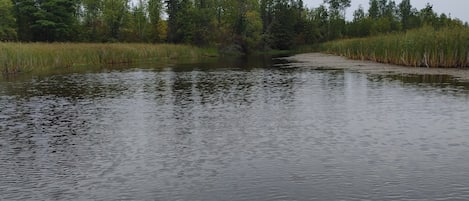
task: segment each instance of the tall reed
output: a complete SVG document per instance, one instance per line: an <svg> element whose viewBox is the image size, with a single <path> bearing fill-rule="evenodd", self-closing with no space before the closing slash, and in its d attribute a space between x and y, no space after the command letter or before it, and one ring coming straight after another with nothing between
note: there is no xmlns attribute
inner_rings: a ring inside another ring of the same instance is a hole
<svg viewBox="0 0 469 201"><path fill-rule="evenodd" d="M365 38L349 39L334 41L323 44L323 50L329 53L336 54L354 59L369 60L378 62L409 66L436 67L469 67L469 28L463 27L449 28L438 30L428 27L424 27L419 29L409 31L405 33L398 33Z"/></svg>
<svg viewBox="0 0 469 201"><path fill-rule="evenodd" d="M183 45L160 44L156 45L152 44L104 44L78 43L0 43L0 70L4 73L31 72L29 71L44 70L54 68L71 68L83 65L105 65L123 63L129 63L144 60L153 60L159 62L164 62L172 60L189 59L199 59L206 56L216 55L216 51L209 49L204 49L191 46Z"/></svg>

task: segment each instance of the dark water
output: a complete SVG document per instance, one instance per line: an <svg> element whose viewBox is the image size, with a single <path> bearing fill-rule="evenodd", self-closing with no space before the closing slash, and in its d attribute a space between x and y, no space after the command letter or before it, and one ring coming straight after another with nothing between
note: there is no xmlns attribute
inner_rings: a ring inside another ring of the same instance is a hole
<svg viewBox="0 0 469 201"><path fill-rule="evenodd" d="M273 63L267 60L239 61L173 66L161 68L140 68L6 80L0 82L0 200L284 200L469 200L469 90L466 84L457 82L449 76L403 76L371 75L341 70L319 70L312 68L300 68L277 61Z"/></svg>

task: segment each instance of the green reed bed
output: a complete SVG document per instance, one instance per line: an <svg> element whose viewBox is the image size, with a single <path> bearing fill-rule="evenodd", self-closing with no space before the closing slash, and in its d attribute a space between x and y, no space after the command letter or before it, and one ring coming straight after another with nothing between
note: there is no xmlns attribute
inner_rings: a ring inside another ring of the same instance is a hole
<svg viewBox="0 0 469 201"><path fill-rule="evenodd" d="M323 44L323 50L329 53L336 54L354 59L369 60L378 62L409 66L436 67L469 67L469 29L460 27L456 28L449 28L438 30L429 27L425 27L416 30L412 30L405 33L393 34L363 38L334 41Z"/></svg>
<svg viewBox="0 0 469 201"><path fill-rule="evenodd" d="M0 43L0 70L7 74L21 72L27 72L61 68L73 68L78 66L105 65L110 65L137 62L139 61L150 60L157 62L163 62L183 60L198 60L208 56L216 56L216 51L211 49L205 49L184 45L158 44L102 44L80 43Z"/></svg>

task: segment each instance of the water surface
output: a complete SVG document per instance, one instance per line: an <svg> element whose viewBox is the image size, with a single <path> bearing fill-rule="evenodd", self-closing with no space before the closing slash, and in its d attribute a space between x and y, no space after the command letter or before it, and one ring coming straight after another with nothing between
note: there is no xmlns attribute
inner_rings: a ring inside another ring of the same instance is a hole
<svg viewBox="0 0 469 201"><path fill-rule="evenodd" d="M301 67L268 58L262 59L179 65L154 68L135 68L6 80L0 82L0 200L469 200L469 88L464 84L444 75L427 77L412 75L391 76L359 73L343 69L326 69Z"/></svg>

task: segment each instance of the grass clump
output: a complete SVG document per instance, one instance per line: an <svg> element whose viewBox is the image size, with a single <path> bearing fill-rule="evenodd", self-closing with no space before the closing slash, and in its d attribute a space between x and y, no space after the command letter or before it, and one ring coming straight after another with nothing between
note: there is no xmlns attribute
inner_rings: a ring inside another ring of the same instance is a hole
<svg viewBox="0 0 469 201"><path fill-rule="evenodd" d="M150 60L158 62L166 62L174 60L198 60L204 57L211 56L217 56L216 50L199 48L186 45L158 44L104 44L80 43L4 43L0 42L0 68L4 74L9 74L21 72L29 72L54 69L59 68L73 68L78 66L97 65L109 65L138 62L139 61Z"/></svg>
<svg viewBox="0 0 469 201"><path fill-rule="evenodd" d="M323 44L322 49L329 53L336 54L354 59L369 60L378 62L409 66L422 67L441 67L445 68L452 67L469 67L469 29L465 27L456 27L437 30L430 27L424 27L419 29L409 31L405 33L398 33L364 38L339 40L330 42Z"/></svg>

